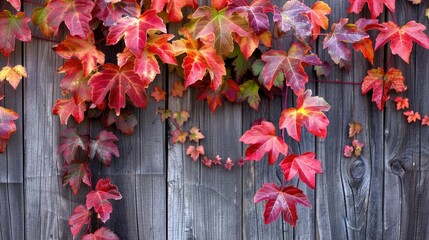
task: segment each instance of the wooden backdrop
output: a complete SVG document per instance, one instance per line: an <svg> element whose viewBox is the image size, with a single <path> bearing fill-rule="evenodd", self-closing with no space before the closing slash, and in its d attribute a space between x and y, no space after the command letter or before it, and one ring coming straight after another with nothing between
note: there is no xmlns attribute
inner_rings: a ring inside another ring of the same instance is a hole
<svg viewBox="0 0 429 240"><path fill-rule="evenodd" d="M388 102L385 111L379 112L368 96L361 96L360 85L310 83L306 86L333 105L328 114L330 122L327 139L317 139L305 132L301 144L288 140L295 152L315 151L323 163L324 174L317 177L317 190L313 191L300 182L294 182L305 191L313 205L313 209L299 208L299 219L297 228L292 228L280 220L270 225L263 224L263 203L253 204L253 196L265 181L278 182L276 166L268 166L267 161L248 163L242 168L235 166L231 172L219 168L209 169L193 161L185 155L185 146L170 144L167 125L160 122L155 113L158 107L174 110L188 110L192 117L187 126L198 125L207 137L202 141L208 155L218 154L236 159L243 156L245 148L238 140L254 119L262 117L276 122L282 109L282 100L271 101L263 100L258 113L245 106L226 104L212 115L206 103L195 101L196 93L188 91L182 99L173 98L161 103L151 102L147 109L135 112L139 123L133 136L120 136L119 144L121 157L113 161L111 168L93 166L94 179L109 177L119 187L123 200L113 202L113 214L107 225L123 239L332 239L429 239L429 189L426 185L429 180L429 128L407 123L392 101ZM55 43L34 39L29 43L19 45L11 57L11 64L25 64L29 75L15 92L8 86L3 89L7 95L1 104L21 114L17 124L18 129L11 139L6 153L0 156L0 240L36 239L71 239L67 220L73 209L85 199L83 194L76 197L61 182L61 160L56 153L61 129L58 117L52 115L52 106L60 94L59 83L62 77L55 72L64 63L50 48ZM429 90L429 51L414 46L409 66L397 57L390 63L403 71L408 89L406 93L414 110L429 114L428 94ZM334 68L329 79L359 83L372 66L359 54L354 53L350 73ZM348 123L354 120L365 126L359 138L365 145L362 157L354 160L343 157L343 146L350 143L347 135ZM396 20L400 26L413 19L428 26L429 20L424 16L426 5L414 6L405 0L397 0ZM353 21L359 17L347 13L348 1L326 0L332 6L331 23L346 15ZM384 48L376 53L375 67L384 67L390 53ZM165 69L157 81L167 90L177 78L169 75ZM315 50L323 60L330 59L319 40ZM29 15L35 6L31 3L24 3L24 11ZM170 31L177 31L177 25L170 25ZM310 79L315 79L313 72L309 71ZM0 64L5 66L6 60L1 58ZM33 35L42 36L36 29ZM295 100L289 95L288 103ZM2 0L1 8L7 4ZM391 15L385 14L387 20ZM81 192L89 190L84 187Z"/></svg>

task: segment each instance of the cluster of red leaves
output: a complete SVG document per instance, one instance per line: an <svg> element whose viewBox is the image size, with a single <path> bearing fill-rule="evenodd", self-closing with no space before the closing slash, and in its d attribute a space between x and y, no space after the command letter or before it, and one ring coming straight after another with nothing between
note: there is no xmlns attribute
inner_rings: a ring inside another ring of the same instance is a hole
<svg viewBox="0 0 429 240"><path fill-rule="evenodd" d="M353 155L357 157L359 157L361 154L362 149L364 145L363 143L360 143L356 137L358 136L362 129L362 125L360 123L356 122L352 122L350 123L349 124L349 138L353 138L352 145L352 146L347 145L345 146L344 147L344 156L348 158L352 157Z"/></svg>

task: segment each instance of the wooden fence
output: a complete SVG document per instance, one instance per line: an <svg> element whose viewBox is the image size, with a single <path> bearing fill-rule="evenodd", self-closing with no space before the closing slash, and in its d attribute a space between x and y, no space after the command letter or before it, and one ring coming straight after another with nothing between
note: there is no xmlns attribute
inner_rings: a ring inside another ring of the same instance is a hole
<svg viewBox="0 0 429 240"><path fill-rule="evenodd" d="M300 143L289 141L295 152L315 151L323 163L324 174L317 177L317 190L308 189L305 184L297 183L306 192L313 206L312 210L299 207L299 221L295 229L279 220L271 225L263 224L263 203L253 204L253 196L265 181L278 182L276 166L268 166L267 161L248 163L242 168L235 166L231 172L220 168L210 169L192 161L185 153L185 146L170 144L167 127L155 113L158 107L174 110L188 110L192 117L188 126L198 125L206 135L203 143L209 155L218 154L236 159L242 157L245 149L237 139L249 128L252 121L262 116L276 122L282 109L282 100L269 101L263 99L259 111L255 112L246 106L226 104L212 115L205 102L195 102L196 93L188 90L183 99L171 98L165 103L152 103L144 110L136 111L138 125L133 136L120 136L119 144L121 157L114 160L109 168L98 166L93 168L94 179L109 177L119 188L124 198L113 203L113 213L107 225L123 239L262 239L429 239L429 187L425 186L429 181L429 127L408 123L390 100L384 112L378 111L368 96L361 96L360 85L310 83L306 86L333 105L328 114L330 122L327 139L317 139L305 132ZM67 221L74 208L85 201L83 193L75 197L69 188L61 185L61 160L56 152L61 128L58 117L52 114L52 106L60 95L59 82L62 77L55 72L64 62L51 50L52 42L34 39L29 43L19 45L11 57L11 64L25 64L29 77L15 91L6 85L4 105L19 112L18 130L11 139L6 153L0 156L0 240L38 239L72 239ZM408 66L396 56L390 63L403 71L408 89L406 93L414 110L429 114L428 94L429 90L429 51L415 46ZM354 53L350 73L332 67L330 79L359 83L372 66L358 53ZM361 159L343 158L343 146L349 144L348 123L354 120L362 123L364 128L359 138L365 144ZM400 26L413 19L428 26L429 21L425 16L426 2L417 7L404 0L397 0L396 20ZM356 21L359 16L347 14L348 1L326 0L332 6L331 23L346 15ZM157 80L167 90L177 78L169 75L165 68ZM384 67L391 52L385 49L377 52L374 66ZM330 59L318 40L316 49L321 59ZM23 9L29 16L35 5L26 2ZM288 103L295 101L290 93ZM0 64L5 66L6 60L1 58ZM312 71L309 79L316 79ZM7 4L2 0L0 7ZM392 17L386 13L385 19Z"/></svg>

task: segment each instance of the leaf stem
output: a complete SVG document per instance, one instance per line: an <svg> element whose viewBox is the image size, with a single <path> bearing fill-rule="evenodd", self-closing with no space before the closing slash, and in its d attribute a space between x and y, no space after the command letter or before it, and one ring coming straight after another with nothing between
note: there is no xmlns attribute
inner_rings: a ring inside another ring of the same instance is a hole
<svg viewBox="0 0 429 240"><path fill-rule="evenodd" d="M50 39L37 36L33 35L31 37L35 39L45 41L57 43L61 43L61 41L57 40Z"/></svg>
<svg viewBox="0 0 429 240"><path fill-rule="evenodd" d="M347 82L336 80L309 80L309 82L320 83L331 83L336 84L353 85L360 85L363 83L359 82Z"/></svg>

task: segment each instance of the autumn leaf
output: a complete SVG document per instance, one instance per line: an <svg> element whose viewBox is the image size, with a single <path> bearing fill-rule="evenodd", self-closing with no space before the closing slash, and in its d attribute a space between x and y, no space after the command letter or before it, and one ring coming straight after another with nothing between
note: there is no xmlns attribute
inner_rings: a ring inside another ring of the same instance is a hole
<svg viewBox="0 0 429 240"><path fill-rule="evenodd" d="M345 147L344 145L344 153L343 155L348 158L352 157L352 155L354 150L355 149L351 146L346 145Z"/></svg>
<svg viewBox="0 0 429 240"><path fill-rule="evenodd" d="M261 99L259 95L259 85L253 80L248 80L239 86L240 91L238 92L237 101L241 102L247 100L248 104L252 108L256 111L258 110Z"/></svg>
<svg viewBox="0 0 429 240"><path fill-rule="evenodd" d="M117 186L111 184L110 179L105 179L101 178L97 183L95 190L89 192L86 196L86 205L87 209L94 208L94 211L98 214L98 218L104 223L110 218L110 214L112 211L112 206L109 201L110 199L117 200L123 199L118 190Z"/></svg>
<svg viewBox="0 0 429 240"><path fill-rule="evenodd" d="M106 45L113 45L117 43L120 39L124 38L125 42L125 46L137 57L141 56L146 45L147 38L147 34L149 30L156 30L165 33L167 32L166 27L161 18L157 16L155 10L146 10L143 14L138 17L131 17L127 16L123 17L117 21L117 23L109 28L109 32L106 39Z"/></svg>
<svg viewBox="0 0 429 240"><path fill-rule="evenodd" d="M152 91L151 95L155 100L157 102L161 101L165 101L166 99L166 92L159 87L157 87L159 86L155 87L153 93Z"/></svg>
<svg viewBox="0 0 429 240"><path fill-rule="evenodd" d="M109 27L117 23L119 19L120 19L124 16L139 17L141 10L141 8L135 0L124 0L116 1L96 0L94 9L92 12L94 18L97 18L103 22L103 25Z"/></svg>
<svg viewBox="0 0 429 240"><path fill-rule="evenodd" d="M202 100L206 99L212 112L216 111L217 107L222 105L222 100L225 98L234 103L237 98L237 94L239 90L239 87L235 81L231 79L227 79L229 80L224 81L220 87L216 91L211 88L209 83L206 81L200 82L203 84L197 85L198 89L198 94L197 99Z"/></svg>
<svg viewBox="0 0 429 240"><path fill-rule="evenodd" d="M422 121L421 125L425 125L429 126L429 117L426 115L425 115L422 120Z"/></svg>
<svg viewBox="0 0 429 240"><path fill-rule="evenodd" d="M28 26L28 22L32 20L26 16L24 12L19 12L15 15L11 14L8 10L3 10L0 14L0 52L7 58L13 50L14 51L15 47L15 43L16 39L25 42L31 41L31 31Z"/></svg>
<svg viewBox="0 0 429 240"><path fill-rule="evenodd" d="M360 123L356 122L353 122L349 123L349 138L351 138L357 135L361 132L362 128L362 125Z"/></svg>
<svg viewBox="0 0 429 240"><path fill-rule="evenodd" d="M172 91L171 92L171 96L176 97L183 97L183 93L185 89L183 85L182 81L177 81L175 82L174 82Z"/></svg>
<svg viewBox="0 0 429 240"><path fill-rule="evenodd" d="M113 133L105 130L104 130L100 132L95 140L91 140L90 147L89 156L92 160L96 155L101 162L107 166L110 166L111 158L112 160L112 155L119 157L119 151L117 146L114 142L119 140Z"/></svg>
<svg viewBox="0 0 429 240"><path fill-rule="evenodd" d="M229 170L230 171L235 164L234 163L231 158L228 157L224 165L225 169Z"/></svg>
<svg viewBox="0 0 429 240"><path fill-rule="evenodd" d="M240 14L245 13L250 26L253 30L255 34L259 35L265 32L270 30L270 25L269 20L267 14L269 12L273 13L273 4L268 0L252 0L249 5L248 0L230 0L227 13L229 14L234 13L238 13Z"/></svg>
<svg viewBox="0 0 429 240"><path fill-rule="evenodd" d="M198 140L204 139L204 135L200 132L199 128L195 127L192 127L189 131L190 135L189 133L189 139L190 141L194 141L198 143L200 141Z"/></svg>
<svg viewBox="0 0 429 240"><path fill-rule="evenodd" d="M103 114L102 119L102 123L104 127L107 127L115 123L117 129L121 131L123 133L128 135L132 135L134 131L134 128L137 124L137 119L136 117L130 110L126 109L125 111L121 111L121 112L119 116L117 116L114 110L108 111Z"/></svg>
<svg viewBox="0 0 429 240"><path fill-rule="evenodd" d="M68 128L61 132L60 138L61 137L62 138L61 143L58 148L58 154L62 154L63 158L65 162L70 164L76 158L77 154L79 148L86 152L88 151L89 143L89 139L85 136L81 136L77 131L75 128Z"/></svg>
<svg viewBox="0 0 429 240"><path fill-rule="evenodd" d="M191 145L187 148L186 153L186 155L190 155L191 158L195 161L197 161L199 157L204 155L205 154L204 149L205 148L201 145L196 147L192 145Z"/></svg>
<svg viewBox="0 0 429 240"><path fill-rule="evenodd" d="M321 162L317 159L315 159L315 154L311 152L307 152L300 155L296 155L292 154L288 156L281 161L280 166L283 170L286 181L290 181L297 173L299 178L299 179L309 186L310 188L315 189L315 180L316 182L315 175L317 174L321 174L322 172Z"/></svg>
<svg viewBox="0 0 429 240"><path fill-rule="evenodd" d="M64 168L64 173L62 179L63 186L69 184L75 196L76 196L80 188L81 182L85 183L87 186L92 187L91 182L92 177L88 162L85 162L73 160L73 161L69 163L70 164L65 163Z"/></svg>
<svg viewBox="0 0 429 240"><path fill-rule="evenodd" d="M348 43L354 43L370 37L367 33L360 29L354 24L348 23L348 18L341 18L338 22L333 24L330 32L323 42L323 49L328 48L328 52L335 63L340 65L340 67L347 66L350 60L351 52L347 44Z"/></svg>
<svg viewBox="0 0 429 240"><path fill-rule="evenodd" d="M82 64L84 73L84 77L86 77L93 71L97 70L97 64L104 64L105 57L104 53L98 50L94 44L94 38L92 34L89 34L86 39L76 36L67 35L65 40L59 44L53 47L54 51L60 56L65 59L77 58L82 61Z"/></svg>
<svg viewBox="0 0 429 240"><path fill-rule="evenodd" d="M301 41L307 42L311 39L312 35L312 30L313 26L310 20L308 15L312 10L302 2L295 0L289 0L291 1L286 1L282 8L274 7L274 13L273 20L278 24L281 31L285 33L292 29L293 29Z"/></svg>
<svg viewBox="0 0 429 240"><path fill-rule="evenodd" d="M405 91L407 88L404 83L405 78L403 76L400 70L395 68L391 68L385 73L381 67L376 69L372 69L367 72L369 74L363 79L362 86L362 94L366 94L368 91L373 90L372 101L375 102L379 110L382 111L385 105L386 101L390 98L389 92L392 88L398 93Z"/></svg>
<svg viewBox="0 0 429 240"><path fill-rule="evenodd" d="M68 221L69 227L70 225L70 230L73 236L73 239L75 239L82 229L84 225L90 224L91 212L92 211L88 211L83 205L78 205L74 210L72 214L69 218Z"/></svg>
<svg viewBox="0 0 429 240"><path fill-rule="evenodd" d="M396 55L397 54L407 63L409 63L409 59L413 44L411 43L415 42L424 48L429 49L429 38L423 31L427 28L422 24L414 21L410 21L399 29L398 25L395 23L390 21L381 24L384 28L380 30L380 32L376 39L375 50L379 49L389 41L391 41L390 47L392 54Z"/></svg>
<svg viewBox="0 0 429 240"><path fill-rule="evenodd" d="M329 19L325 16L331 13L331 9L329 5L326 3L322 1L318 1L313 4L313 5L310 12L309 11L308 16L313 26L312 30L313 38L314 39L316 39L320 34L320 28L327 30L329 26Z"/></svg>
<svg viewBox="0 0 429 240"><path fill-rule="evenodd" d="M305 85L308 81L308 76L305 71L303 64L321 65L322 63L315 53L308 54L310 48L305 46L301 43L296 42L291 45L288 53L278 50L270 50L262 54L261 58L266 64L263 69L262 74L266 86L269 91L271 89L279 73L282 71L286 79L286 85L291 87L296 95L300 94L304 91Z"/></svg>
<svg viewBox="0 0 429 240"><path fill-rule="evenodd" d="M396 106L396 110L405 109L409 108L409 99L407 98L397 97L393 100L398 104Z"/></svg>
<svg viewBox="0 0 429 240"><path fill-rule="evenodd" d="M105 227L101 227L92 234L86 234L82 236L82 240L118 240L120 239L114 232L109 229Z"/></svg>
<svg viewBox="0 0 429 240"><path fill-rule="evenodd" d="M291 107L282 111L279 122L280 129L286 128L287 132L291 137L297 141L300 141L301 131L302 126L306 127L308 131L318 137L325 138L327 131L327 127L329 124L329 120L323 112L330 110L330 106L323 98L315 96L312 97L312 90L307 90L297 98L297 104L296 108Z"/></svg>
<svg viewBox="0 0 429 240"><path fill-rule="evenodd" d="M311 204L306 195L298 188L293 186L279 187L273 183L264 183L263 187L258 190L254 197L254 202L257 203L266 200L265 208L264 213L264 220L265 224L269 224L278 219L278 218L282 213L284 221L288 222L290 225L295 226L298 218L297 213L296 205L301 204L307 207L311 208Z"/></svg>
<svg viewBox="0 0 429 240"><path fill-rule="evenodd" d="M408 117L407 118L408 123L415 122L418 120L421 120L421 117L419 113L418 112L410 111L405 111L403 114Z"/></svg>
<svg viewBox="0 0 429 240"><path fill-rule="evenodd" d="M177 129L174 130L170 132L171 136L171 140L173 144L175 144L179 142L183 143L181 144L185 143L187 136L188 138L188 133L185 131L182 132L181 130Z"/></svg>
<svg viewBox="0 0 429 240"><path fill-rule="evenodd" d="M67 125L68 120L70 116L73 116L77 123L81 123L84 119L85 115L84 114L87 109L86 102L76 103L75 100L72 98L68 99L57 99L57 100L53 108L52 113L59 116L60 117L60 121L62 125Z"/></svg>
<svg viewBox="0 0 429 240"><path fill-rule="evenodd" d="M7 140L9 140L11 136L16 130L16 125L14 121L18 119L19 115L15 112L14 111L0 106L0 153L2 153L6 150Z"/></svg>
<svg viewBox="0 0 429 240"><path fill-rule="evenodd" d="M366 2L367 4L371 14L371 18L376 18L382 13L384 9L384 5L386 5L391 12L395 12L395 0L348 0L351 4L348 10L349 13L355 12L354 13L358 14L362 9Z"/></svg>
<svg viewBox="0 0 429 240"><path fill-rule="evenodd" d="M76 58L73 58L65 62L66 63L62 67L58 69L58 73L62 73L66 74L60 83L60 87L64 90L65 93L72 93L75 103L79 104L85 101L90 101L92 97L91 88L88 84L89 77L85 77L82 62Z"/></svg>
<svg viewBox="0 0 429 240"><path fill-rule="evenodd" d="M269 164L274 164L276 161L280 153L286 156L288 153L288 146L281 137L276 135L276 131L274 126L271 122L263 121L260 124L252 126L250 130L248 130L241 136L240 141L246 144L250 145L246 150L244 160L253 160L258 161L268 152L268 158Z"/></svg>
<svg viewBox="0 0 429 240"><path fill-rule="evenodd" d="M175 55L178 56L186 52L186 56L183 60L182 66L184 70L185 78L185 88L193 84L199 80L202 80L208 71L211 81L211 86L213 90L217 90L222 83L222 76L226 75L225 64L221 56L216 54L216 50L212 47L208 45L200 46L198 41L193 39L189 33L185 30L184 34L187 39L182 39L173 41L173 46L175 51Z"/></svg>
<svg viewBox="0 0 429 240"><path fill-rule="evenodd" d="M190 116L189 112L188 112L184 110L182 111L178 111L174 112L172 118L176 121L179 126L181 126L188 120Z"/></svg>
<svg viewBox="0 0 429 240"><path fill-rule="evenodd" d="M133 63L128 63L121 67L109 63L104 65L104 67L102 71L95 74L91 77L88 83L92 88L93 104L100 104L109 92L109 107L116 110L116 115L120 116L120 109L125 107L126 101L126 94L131 100L135 106L143 108L147 106L148 101L145 89L147 87L145 83L143 83L138 75L134 73L133 67Z"/></svg>
<svg viewBox="0 0 429 240"><path fill-rule="evenodd" d="M237 34L242 37L251 37L251 33L252 31L248 25L247 21L242 17L236 14L232 14L230 15L226 13L227 9L218 10L206 6L198 8L192 15L190 19L198 19L196 24L194 33L195 39L200 39L204 44L213 46L213 47L218 55L227 55L234 50L233 33Z"/></svg>
<svg viewBox="0 0 429 240"><path fill-rule="evenodd" d="M200 162L207 167L211 168L212 164L213 164L213 160L208 158L209 157L203 157L203 160Z"/></svg>
<svg viewBox="0 0 429 240"><path fill-rule="evenodd" d="M162 123L163 122L167 119L172 117L172 113L171 110L167 109L163 109L160 108L157 110L157 114L160 114L161 118Z"/></svg>
<svg viewBox="0 0 429 240"><path fill-rule="evenodd" d="M49 9L48 4L46 4L43 6L37 7L33 9L32 16L31 20L34 25L40 27L40 29L45 36L50 36L54 33L54 29L49 24L47 16L50 10L50 7Z"/></svg>
<svg viewBox="0 0 429 240"><path fill-rule="evenodd" d="M373 64L374 57L374 53L373 42L371 38L365 38L361 40L353 43L353 45L354 49L358 52L359 50L363 54L365 58ZM362 18L357 21L356 21L355 25L360 29L364 31L368 31L373 29L380 30L384 28L379 24L377 19L366 19Z"/></svg>
<svg viewBox="0 0 429 240"><path fill-rule="evenodd" d="M13 68L9 66L4 66L0 72L0 82L4 81L6 79L15 90L17 90L16 89L20 82L22 77L26 78L27 76L26 68L21 65L15 65Z"/></svg>
<svg viewBox="0 0 429 240"><path fill-rule="evenodd" d="M21 5L21 0L6 0L18 11L20 11Z"/></svg>
<svg viewBox="0 0 429 240"><path fill-rule="evenodd" d="M354 152L355 156L359 157L361 154L362 149L364 145L365 144L361 143L356 139L354 141L353 139L352 145L354 148Z"/></svg>
<svg viewBox="0 0 429 240"><path fill-rule="evenodd" d="M54 34L57 35L60 25L63 21L70 32L70 35L74 36L78 36L84 39L86 39L89 33L93 33L89 24L92 18L91 12L95 5L94 1L80 0L52 0L48 5L49 11L47 15L47 22L54 31Z"/></svg>
<svg viewBox="0 0 429 240"><path fill-rule="evenodd" d="M196 0L152 0L152 5L150 6L158 12L161 12L164 8L166 5L165 10L168 15L168 20L171 22L179 22L183 20L182 8L187 7L191 7L195 10L198 6L198 4Z"/></svg>

